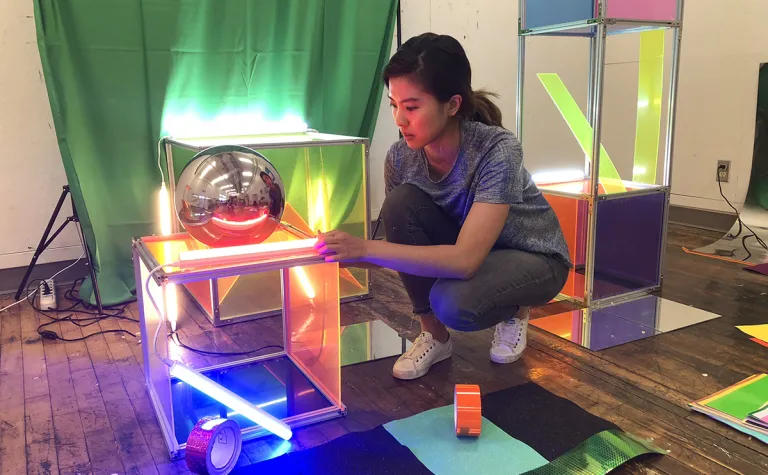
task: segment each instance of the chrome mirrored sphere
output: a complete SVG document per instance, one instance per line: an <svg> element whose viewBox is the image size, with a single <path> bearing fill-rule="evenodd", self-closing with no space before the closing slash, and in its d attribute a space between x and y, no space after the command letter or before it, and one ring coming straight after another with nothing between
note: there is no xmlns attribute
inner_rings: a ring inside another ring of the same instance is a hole
<svg viewBox="0 0 768 475"><path fill-rule="evenodd" d="M270 236L278 226L285 207L285 189L276 168L262 155L248 148L239 146L219 146L200 151L184 168L176 185L175 194L175 207L178 218L186 230L193 238L210 247L222 247L261 243Z"/></svg>

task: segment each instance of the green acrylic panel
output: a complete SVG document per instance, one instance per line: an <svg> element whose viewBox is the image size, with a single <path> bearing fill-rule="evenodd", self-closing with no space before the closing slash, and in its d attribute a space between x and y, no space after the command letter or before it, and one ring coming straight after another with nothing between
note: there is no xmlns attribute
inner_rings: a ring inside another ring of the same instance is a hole
<svg viewBox="0 0 768 475"><path fill-rule="evenodd" d="M592 156L593 129L571 94L557 73L539 73L537 76L545 88L568 125L584 152L588 157ZM601 144L600 148L599 171L599 179L607 193L613 193L627 191L618 172L603 145Z"/></svg>
<svg viewBox="0 0 768 475"><path fill-rule="evenodd" d="M665 35L664 30L655 30L640 33L640 54L637 111L633 181L639 183L656 184L658 155L661 127L662 92L663 88Z"/></svg>

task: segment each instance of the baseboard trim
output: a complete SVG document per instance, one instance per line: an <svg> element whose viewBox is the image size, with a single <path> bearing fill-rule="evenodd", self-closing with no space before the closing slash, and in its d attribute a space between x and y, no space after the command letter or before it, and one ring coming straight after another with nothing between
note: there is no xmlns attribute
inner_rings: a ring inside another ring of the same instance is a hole
<svg viewBox="0 0 768 475"><path fill-rule="evenodd" d="M27 269L27 266L4 269L0 269L0 295L15 295ZM36 279L47 279L76 262L76 260L65 261L37 264L31 274L28 283ZM88 275L87 261L83 258L76 264L54 278L56 287L62 285L70 285L75 281Z"/></svg>
<svg viewBox="0 0 768 475"><path fill-rule="evenodd" d="M731 229L736 220L736 214L710 210L701 209L675 205L670 205L669 214L669 222L696 228L714 231L724 233Z"/></svg>

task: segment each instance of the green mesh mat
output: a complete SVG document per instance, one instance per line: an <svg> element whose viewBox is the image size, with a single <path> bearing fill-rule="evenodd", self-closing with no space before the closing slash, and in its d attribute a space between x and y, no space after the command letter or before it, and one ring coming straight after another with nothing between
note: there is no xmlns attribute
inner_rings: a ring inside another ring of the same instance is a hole
<svg viewBox="0 0 768 475"><path fill-rule="evenodd" d="M667 454L664 450L647 441L626 433L614 430L608 430L596 434L585 441L578 446L549 463L533 470L524 473L523 475L558 475L563 473L585 475L604 475L636 457L648 454Z"/></svg>

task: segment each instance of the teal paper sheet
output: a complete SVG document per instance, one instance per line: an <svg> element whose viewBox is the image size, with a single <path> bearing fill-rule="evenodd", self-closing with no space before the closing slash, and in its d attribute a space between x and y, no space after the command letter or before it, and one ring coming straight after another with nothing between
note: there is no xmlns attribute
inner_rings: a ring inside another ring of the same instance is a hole
<svg viewBox="0 0 768 475"><path fill-rule="evenodd" d="M455 436L454 427L454 413L453 404L424 412L408 418L391 422L384 425L387 431L403 445L409 448L424 465L436 475L463 475L475 473L518 475L548 464L548 461L528 445L513 438L483 417L482 434L479 438L460 438Z"/></svg>

